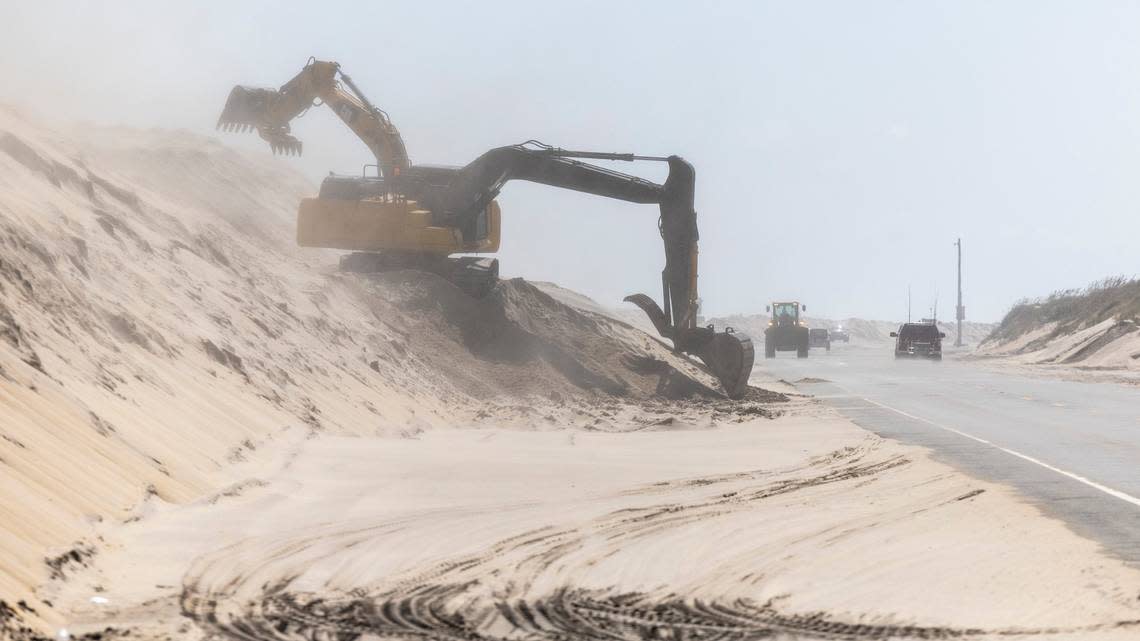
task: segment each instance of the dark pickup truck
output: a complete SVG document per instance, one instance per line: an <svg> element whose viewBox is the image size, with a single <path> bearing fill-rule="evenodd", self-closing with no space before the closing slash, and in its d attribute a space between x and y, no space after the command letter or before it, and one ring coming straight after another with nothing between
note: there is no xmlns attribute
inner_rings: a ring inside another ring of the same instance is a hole
<svg viewBox="0 0 1140 641"><path fill-rule="evenodd" d="M891 332L890 336L896 338L895 353L895 358L922 358L934 360L942 360L942 339L946 335L940 332L934 323L904 323L897 332Z"/></svg>

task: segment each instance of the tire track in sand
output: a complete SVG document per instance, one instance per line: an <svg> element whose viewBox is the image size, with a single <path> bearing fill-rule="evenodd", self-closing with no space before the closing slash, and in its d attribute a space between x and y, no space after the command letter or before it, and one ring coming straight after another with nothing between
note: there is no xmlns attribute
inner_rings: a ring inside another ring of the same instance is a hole
<svg viewBox="0 0 1140 641"><path fill-rule="evenodd" d="M348 641L364 638L415 638L472 641L518 639L586 639L609 640L650 639L753 640L785 636L810 639L953 639L983 636L1014 636L1086 631L1138 624L1129 621L1072 629L992 629L861 623L820 612L804 614L781 611L779 598L760 603L747 599L716 600L689 598L682 594L653 594L590 589L564 584L546 591L535 585L543 578L561 577L568 568L590 565L648 537L755 507L758 502L811 488L844 483L864 483L910 462L902 456L874 457L873 448L849 448L809 462L813 474L771 479L771 474L718 476L679 482L677 487L713 492L701 497L613 510L584 523L565 527L550 525L505 538L474 552L415 568L345 592L318 592L295 585L306 569L360 545L384 545L382 537L437 517L421 515L379 525L351 528L330 524L269 540L244 541L199 559L183 580L182 613L221 638L251 641L302 639ZM648 495L660 495L664 488L659 484L639 490Z"/></svg>

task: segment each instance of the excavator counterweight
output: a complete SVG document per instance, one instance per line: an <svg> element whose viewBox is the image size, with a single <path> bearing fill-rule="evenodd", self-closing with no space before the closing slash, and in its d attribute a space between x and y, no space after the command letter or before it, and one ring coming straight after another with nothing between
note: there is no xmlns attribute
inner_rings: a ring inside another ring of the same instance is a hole
<svg viewBox="0 0 1140 641"><path fill-rule="evenodd" d="M678 156L667 157L560 149L534 141L492 149L461 168L410 164L400 133L384 112L372 105L336 63L311 60L301 72L278 90L234 87L217 125L224 130L256 130L275 152L300 153L302 144L290 132L290 122L319 100L330 107L370 149L377 160L378 177L331 176L323 182L319 196L302 200L298 220L299 245L352 250L341 262L342 269L359 272L412 267L438 273L477 297L488 293L498 278L498 260L453 254L497 252L499 246L501 214L495 198L509 180L523 180L634 203L659 205L659 228L667 258L662 273L663 307L643 293L625 298L643 309L661 335L672 341L675 351L691 354L703 361L733 399L745 395L754 357L751 340L743 334L697 326L697 226L694 206L695 172L691 164ZM667 162L670 172L662 184L585 162L580 159Z"/></svg>

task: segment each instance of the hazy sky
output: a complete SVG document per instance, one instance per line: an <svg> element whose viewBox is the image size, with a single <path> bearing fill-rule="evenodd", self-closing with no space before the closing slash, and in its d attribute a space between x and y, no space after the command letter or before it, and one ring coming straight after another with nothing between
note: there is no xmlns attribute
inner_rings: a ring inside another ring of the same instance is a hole
<svg viewBox="0 0 1140 641"><path fill-rule="evenodd" d="M1109 274L1135 274L1140 220L1140 2L1059 2L508 2L36 2L0 0L0 99L56 117L106 123L183 128L223 137L228 143L261 150L256 135L213 134L214 123L232 84L281 85L310 57L336 60L401 129L413 162L464 164L489 148L534 138L568 148L683 155L697 166L697 203L701 236L701 289L707 314L762 311L768 299L799 298L818 316L896 318L904 315L907 284L913 287L916 315L939 296L941 316L951 317L955 285L954 238L964 238L967 312L973 320L997 320L1015 299L1084 284ZM562 283L613 306L633 290L660 297L661 250L654 207L621 203L524 183L511 183L499 198L504 210L503 273ZM293 127L307 149L303 159L284 158L318 180L329 169L355 173L370 157L330 112L314 109ZM663 167L620 164L616 168L661 180Z"/></svg>

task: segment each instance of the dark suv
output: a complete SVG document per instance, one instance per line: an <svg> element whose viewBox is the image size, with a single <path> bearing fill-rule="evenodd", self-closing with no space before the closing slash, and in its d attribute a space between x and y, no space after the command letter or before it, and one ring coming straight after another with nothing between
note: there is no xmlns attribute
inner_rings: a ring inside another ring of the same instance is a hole
<svg viewBox="0 0 1140 641"><path fill-rule="evenodd" d="M831 347L831 340L828 329L822 329L814 328L809 330L809 348L815 348L822 347L829 351Z"/></svg>
<svg viewBox="0 0 1140 641"><path fill-rule="evenodd" d="M934 323L906 323L901 326L897 332L891 332L890 336L896 338L895 353L895 358L925 358L935 360L942 360L942 339L946 335L940 332Z"/></svg>

